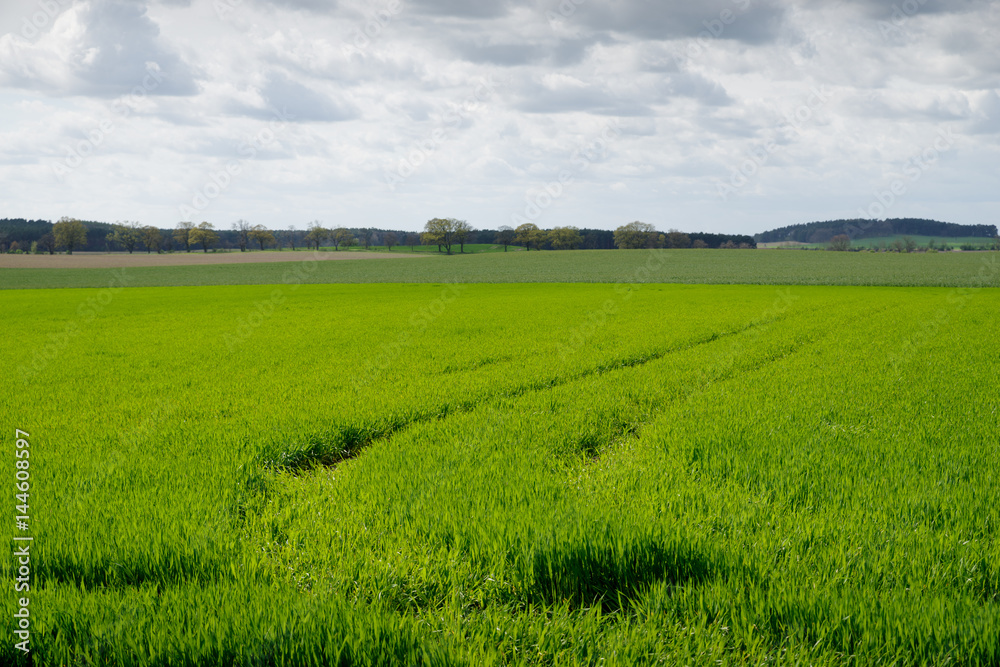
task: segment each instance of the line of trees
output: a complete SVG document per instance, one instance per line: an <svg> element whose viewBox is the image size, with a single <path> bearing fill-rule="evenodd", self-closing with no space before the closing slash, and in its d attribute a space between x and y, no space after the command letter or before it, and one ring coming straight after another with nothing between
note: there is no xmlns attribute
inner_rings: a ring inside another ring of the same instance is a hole
<svg viewBox="0 0 1000 667"><path fill-rule="evenodd" d="M751 236L702 233L687 233L672 228L665 233L658 232L652 224L636 221L619 227L614 232L615 245L620 249L664 248L677 249L694 248L749 249L756 248L756 243Z"/></svg>
<svg viewBox="0 0 1000 667"><path fill-rule="evenodd" d="M218 230L209 222L181 222L173 229L161 229L134 221L118 221L112 224L64 218L53 225L44 221L0 221L0 253L16 240L19 250L31 245L33 251L54 253L57 249L97 251L121 250L131 254L139 250L149 253L207 251L217 248L238 249L242 251L309 247L318 249L332 246L335 251L356 247L393 247L436 246L443 254L464 253L468 244L496 244L506 251L514 246L528 251L582 249L645 248L703 248L756 247L750 236L681 232L674 228L662 234L646 223L632 222L613 231L585 229L570 226L542 229L532 222L515 227L478 230L463 219L437 218L427 221L422 232L340 227L329 229L317 220L308 224L304 231L291 226L285 230L272 230L241 219L233 223L230 230ZM7 230L17 230L16 238Z"/></svg>
<svg viewBox="0 0 1000 667"><path fill-rule="evenodd" d="M916 240L907 235L895 238L888 242L881 240L877 245L861 246L854 246L851 237L845 233L832 237L827 245L827 249L833 251L857 251L910 253L919 251L928 252L937 252L941 250L950 250L950 245L946 242L942 242L940 247L936 244L935 239L931 238L925 247L920 247ZM1000 250L1000 235L991 238L983 237L983 242L978 244L964 243L960 245L961 249L970 251L981 250Z"/></svg>

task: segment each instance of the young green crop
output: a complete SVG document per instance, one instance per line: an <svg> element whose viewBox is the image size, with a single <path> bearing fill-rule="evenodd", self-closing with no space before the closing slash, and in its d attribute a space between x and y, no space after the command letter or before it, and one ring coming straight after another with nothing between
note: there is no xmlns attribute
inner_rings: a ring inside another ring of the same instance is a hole
<svg viewBox="0 0 1000 667"><path fill-rule="evenodd" d="M1 359L12 380L0 389L5 428L32 432L33 647L37 664L613 664L796 661L814 664L997 664L1000 577L998 450L1000 391L997 291L893 288L642 285L437 285L149 288L112 292L98 311L85 305L100 291L7 292L0 295L8 327ZM0 569L9 587L14 574L11 558ZM0 652L6 663L18 658L9 642Z"/></svg>
<svg viewBox="0 0 1000 667"><path fill-rule="evenodd" d="M801 252L762 250L684 250L603 250L500 252L446 256L435 253L407 259L372 258L361 261L320 261L315 269L304 273L300 270L312 255L303 251L295 254L296 262L137 267L121 271L105 269L0 269L0 289L103 287L120 275L129 287L217 285L265 285L286 283L290 273L296 282L316 284L347 283L638 283L816 285L1000 287L1000 252L933 253Z"/></svg>

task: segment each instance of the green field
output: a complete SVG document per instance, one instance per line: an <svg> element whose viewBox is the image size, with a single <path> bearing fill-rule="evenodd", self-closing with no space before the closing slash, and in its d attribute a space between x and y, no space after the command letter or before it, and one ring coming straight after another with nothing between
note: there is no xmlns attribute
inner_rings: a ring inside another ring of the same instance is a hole
<svg viewBox="0 0 1000 667"><path fill-rule="evenodd" d="M438 246L421 245L415 246L395 245L391 251L384 246L373 246L367 250L361 247L352 247L347 251L356 252L380 252L405 253L440 253ZM464 254L475 254L505 252L504 247L497 244L472 244L466 243L464 247ZM517 246L509 245L506 252L523 252L524 248ZM462 246L455 244L451 250L456 254L462 250ZM323 250L334 251L331 246Z"/></svg>
<svg viewBox="0 0 1000 667"><path fill-rule="evenodd" d="M877 237L853 239L851 243L852 247L865 248L876 248L880 247L891 248L893 242L907 238L912 239L920 249L925 249L932 240L936 248L940 249L947 248L959 248L965 245L970 245L976 248L991 249L995 240L987 237L938 237L918 235L895 235L897 236ZM793 247L818 249L825 248L830 244L824 243L796 243ZM769 243L768 247L781 247L781 243Z"/></svg>
<svg viewBox="0 0 1000 667"><path fill-rule="evenodd" d="M996 264L980 275L984 255L927 256L679 251L652 277L609 254L580 265L574 274L633 284L439 284L495 270L498 282L526 276L566 276L565 253L518 253L517 273L460 264L467 257L415 260L406 267L433 284L216 286L4 291L3 405L6 463L13 486L15 427L30 433L31 630L34 665L632 664L1000 664L1000 339L1000 291L972 288L648 284L683 274L694 280L702 257L728 258L704 278L727 282L743 267L762 283L787 278L873 282L931 282L997 285ZM407 269L394 265L324 264L315 282ZM16 560L2 559L3 613L13 619ZM135 280L239 280L188 268ZM74 272L64 286L108 282L98 275ZM55 279L5 271L22 287ZM9 634L0 661L11 665L18 655ZM3 508L9 518L21 512L11 491ZM482 255L469 260L489 262L514 256Z"/></svg>
<svg viewBox="0 0 1000 667"><path fill-rule="evenodd" d="M311 254L302 252L302 262L130 268L124 271L116 269L0 269L0 289L93 287L124 283L130 287L310 283L496 283L541 282L817 285L852 285L977 287L1000 286L1000 253L938 253L930 254L805 252L742 250L608 250L505 252L458 256L433 255L417 259L310 262Z"/></svg>

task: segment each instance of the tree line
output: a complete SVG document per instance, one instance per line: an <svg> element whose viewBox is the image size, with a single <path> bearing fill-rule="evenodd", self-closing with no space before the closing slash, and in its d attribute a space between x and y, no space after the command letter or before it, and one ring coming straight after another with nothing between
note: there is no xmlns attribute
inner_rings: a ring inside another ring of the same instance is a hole
<svg viewBox="0 0 1000 667"><path fill-rule="evenodd" d="M64 217L54 224L43 220L0 220L0 252L29 252L54 254L57 250L74 251L174 252L211 251L221 248L242 251L309 247L314 248L331 247L336 251L353 247L384 247L391 251L395 247L436 246L443 254L464 253L468 244L487 244L530 251L580 249L645 248L753 248L755 244L750 236L703 233L684 233L674 229L661 233L648 223L633 222L613 230L581 229L571 226L542 229L533 223L480 230L465 221L452 218L435 218L425 223L422 233L371 228L327 228L319 221L310 222L302 231L291 225L288 229L272 230L241 219L231 224L230 230L218 229L210 222L179 222L174 229L163 229L133 221L96 222Z"/></svg>

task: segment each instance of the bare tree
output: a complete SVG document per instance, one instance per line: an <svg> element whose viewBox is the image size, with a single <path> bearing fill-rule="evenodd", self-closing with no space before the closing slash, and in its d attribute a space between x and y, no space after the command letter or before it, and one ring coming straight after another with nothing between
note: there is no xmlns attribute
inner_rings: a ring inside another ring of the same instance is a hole
<svg viewBox="0 0 1000 667"><path fill-rule="evenodd" d="M55 238L52 233L45 233L39 240L39 247L48 252L48 254L53 255L57 246Z"/></svg>
<svg viewBox="0 0 1000 667"><path fill-rule="evenodd" d="M393 246L397 244L397 235L392 232L386 232L383 236L383 242L389 251L391 252Z"/></svg>
<svg viewBox="0 0 1000 667"><path fill-rule="evenodd" d="M840 234L831 238L828 246L831 251L848 251L851 246L851 240L849 236L845 234Z"/></svg>
<svg viewBox="0 0 1000 667"><path fill-rule="evenodd" d="M252 227L248 221L241 219L232 224L232 228L237 234L237 239L241 252L245 252L249 243L250 238L250 234Z"/></svg>

